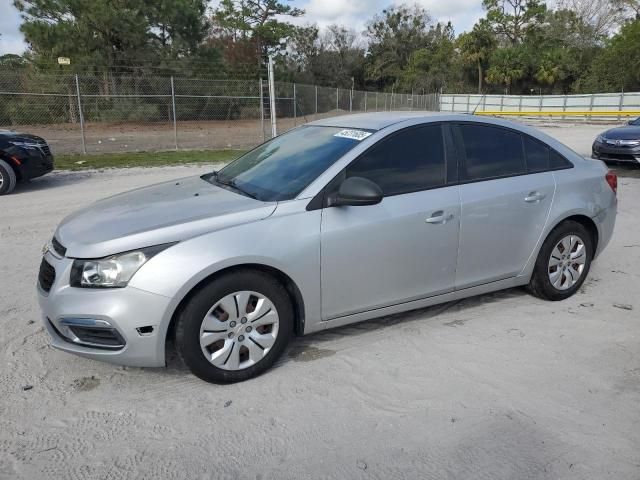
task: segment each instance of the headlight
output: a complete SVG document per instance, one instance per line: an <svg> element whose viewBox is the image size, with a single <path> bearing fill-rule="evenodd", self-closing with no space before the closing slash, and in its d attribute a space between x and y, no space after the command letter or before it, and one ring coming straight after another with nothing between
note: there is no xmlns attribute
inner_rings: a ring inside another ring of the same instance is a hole
<svg viewBox="0 0 640 480"><path fill-rule="evenodd" d="M40 148L41 146L40 144L30 143L31 142L14 141L10 141L9 143L15 146L26 149L31 150L35 150Z"/></svg>
<svg viewBox="0 0 640 480"><path fill-rule="evenodd" d="M595 140L597 144L598 143L604 143L604 137L602 135L598 135Z"/></svg>
<svg viewBox="0 0 640 480"><path fill-rule="evenodd" d="M123 253L100 259L76 259L73 263L69 282L72 287L91 288L122 288L126 286L137 271L151 258L155 255L176 243L170 243Z"/></svg>

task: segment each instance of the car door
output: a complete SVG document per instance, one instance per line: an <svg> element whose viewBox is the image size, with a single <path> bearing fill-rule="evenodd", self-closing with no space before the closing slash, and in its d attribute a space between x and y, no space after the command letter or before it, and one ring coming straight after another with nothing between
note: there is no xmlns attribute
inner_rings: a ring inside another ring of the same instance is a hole
<svg viewBox="0 0 640 480"><path fill-rule="evenodd" d="M364 177L378 184L384 193L383 201L377 205L331 207L323 209L321 224L321 278L323 319L326 320L450 291L454 288L459 226L459 198L457 186L448 184L456 172L447 169L447 148L448 131L441 124L427 124L398 131L382 140L349 165L327 188L336 188L343 179L349 177Z"/></svg>
<svg viewBox="0 0 640 480"><path fill-rule="evenodd" d="M454 137L460 161L460 190L461 208L459 253L455 285L460 289L516 276L522 271L540 237L549 214L555 190L555 182L552 172L533 168L528 169L525 148L529 153L533 165L535 155L549 156L549 149L544 144L531 140L524 141L524 137L520 132L496 126L477 123L463 123L453 127Z"/></svg>

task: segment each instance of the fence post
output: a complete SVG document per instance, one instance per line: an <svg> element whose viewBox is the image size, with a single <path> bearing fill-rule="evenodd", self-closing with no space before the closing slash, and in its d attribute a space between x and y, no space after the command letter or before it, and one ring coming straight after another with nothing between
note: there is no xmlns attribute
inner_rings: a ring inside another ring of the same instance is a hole
<svg viewBox="0 0 640 480"><path fill-rule="evenodd" d="M469 113L470 111L470 94L468 94L467 97L467 107L466 112Z"/></svg>
<svg viewBox="0 0 640 480"><path fill-rule="evenodd" d="M177 123L176 106L175 99L175 95L174 78L175 77L171 76L171 88L172 104L173 120L174 134L174 138L175 150L178 151L178 144Z"/></svg>
<svg viewBox="0 0 640 480"><path fill-rule="evenodd" d="M368 93L369 92L365 91L364 108L365 114L367 111L367 101Z"/></svg>
<svg viewBox="0 0 640 480"><path fill-rule="evenodd" d="M376 90L375 101L375 111L378 111L378 93Z"/></svg>
<svg viewBox="0 0 640 480"><path fill-rule="evenodd" d="M620 95L619 106L619 111L621 112L623 108L624 104L624 90L623 90ZM621 118L621 115L618 115L618 119L620 122Z"/></svg>
<svg viewBox="0 0 640 480"><path fill-rule="evenodd" d="M589 112L592 114L584 119L586 120L593 117L592 112L593 114L594 98L594 94L591 94L590 97L590 99Z"/></svg>
<svg viewBox="0 0 640 480"><path fill-rule="evenodd" d="M353 110L353 90L352 88L349 92L350 95L349 100L349 108L350 114Z"/></svg>
<svg viewBox="0 0 640 480"><path fill-rule="evenodd" d="M452 94L451 97L451 111L454 112L455 112L455 94Z"/></svg>
<svg viewBox="0 0 640 480"><path fill-rule="evenodd" d="M519 97L518 111L521 112L522 112L522 105L523 97L521 94Z"/></svg>
<svg viewBox="0 0 640 480"><path fill-rule="evenodd" d="M563 113L566 113L567 109L567 96L565 93L563 100ZM564 114L562 117L562 120L565 120L566 116Z"/></svg>
<svg viewBox="0 0 640 480"><path fill-rule="evenodd" d="M318 87L316 84L315 89L315 116L317 116L318 112Z"/></svg>
<svg viewBox="0 0 640 480"><path fill-rule="evenodd" d="M266 141L266 135L264 129L264 104L263 85L263 81L261 77L259 80L259 92L260 104L261 126L262 134L263 138L263 142Z"/></svg>
<svg viewBox="0 0 640 480"><path fill-rule="evenodd" d="M273 138L277 136L276 109L275 92L274 69L272 56L269 56L268 66L269 86L270 108L271 127L272 137Z"/></svg>
<svg viewBox="0 0 640 480"><path fill-rule="evenodd" d="M298 125L297 124L297 109L296 90L296 85L294 82L293 87L293 108L294 122L294 126Z"/></svg>
<svg viewBox="0 0 640 480"><path fill-rule="evenodd" d="M82 150L83 154L87 154L85 137L84 120L81 99L80 89L78 76L76 73L75 77L77 96L78 107L79 113L79 118L81 130Z"/></svg>
<svg viewBox="0 0 640 480"><path fill-rule="evenodd" d="M504 99L505 95L503 94L502 93L500 100L500 112L502 112L504 107Z"/></svg>

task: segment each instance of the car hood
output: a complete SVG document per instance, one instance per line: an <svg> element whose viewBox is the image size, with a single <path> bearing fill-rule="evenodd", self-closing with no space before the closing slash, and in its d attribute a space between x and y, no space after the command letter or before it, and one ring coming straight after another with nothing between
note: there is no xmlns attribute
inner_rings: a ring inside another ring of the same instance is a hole
<svg viewBox="0 0 640 480"><path fill-rule="evenodd" d="M606 139L621 140L640 140L640 126L632 125L624 126L608 130L601 135Z"/></svg>
<svg viewBox="0 0 640 480"><path fill-rule="evenodd" d="M8 130L4 130L0 129L0 138L4 138L5 140L12 141L30 142L37 143L46 143L46 141L41 137L35 135L24 133Z"/></svg>
<svg viewBox="0 0 640 480"><path fill-rule="evenodd" d="M276 202L267 203L256 200L211 184L199 177L189 177L146 187L113 196L99 201L66 217L56 230L55 237L67 250L67 256L74 258L98 258L139 248L179 241L219 229L263 219L271 215L277 206Z"/></svg>

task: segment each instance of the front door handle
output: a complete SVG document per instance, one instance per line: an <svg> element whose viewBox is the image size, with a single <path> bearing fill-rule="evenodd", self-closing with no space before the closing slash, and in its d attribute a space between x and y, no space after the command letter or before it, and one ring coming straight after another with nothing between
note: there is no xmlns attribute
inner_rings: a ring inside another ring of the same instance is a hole
<svg viewBox="0 0 640 480"><path fill-rule="evenodd" d="M524 198L524 201L530 203L537 203L546 198L546 195L536 191L534 191L529 193L527 197Z"/></svg>
<svg viewBox="0 0 640 480"><path fill-rule="evenodd" d="M454 217L452 213L446 214L441 210L432 213L431 217L426 219L426 223L431 224L444 224L449 221Z"/></svg>

